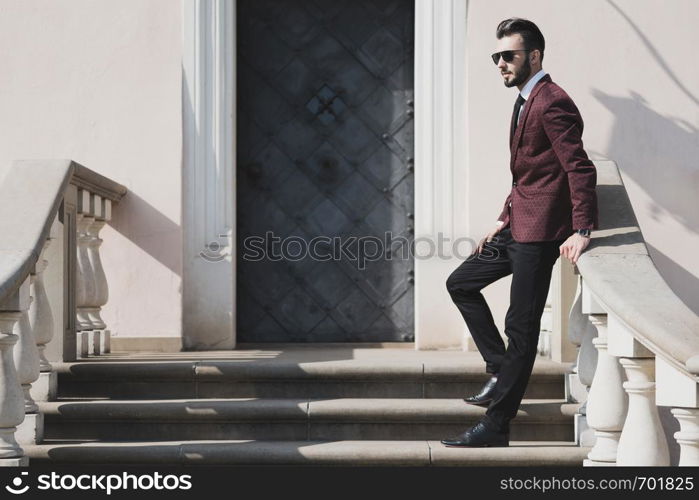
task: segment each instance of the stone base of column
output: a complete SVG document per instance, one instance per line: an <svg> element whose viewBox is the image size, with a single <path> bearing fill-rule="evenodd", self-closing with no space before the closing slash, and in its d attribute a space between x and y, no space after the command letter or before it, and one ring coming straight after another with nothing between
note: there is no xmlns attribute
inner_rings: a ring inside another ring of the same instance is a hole
<svg viewBox="0 0 699 500"><path fill-rule="evenodd" d="M23 422L19 425L17 427L15 434L16 441L21 445L30 445L39 444L43 441L44 431L44 415L40 413L35 413L31 414L26 414Z"/></svg>
<svg viewBox="0 0 699 500"><path fill-rule="evenodd" d="M594 430L588 426L586 415L576 414L574 416L574 426L575 444L581 447L590 447L595 445L595 439Z"/></svg>
<svg viewBox="0 0 699 500"><path fill-rule="evenodd" d="M90 350L93 355L98 356L101 354L101 339L103 335L103 331L97 330L92 330L91 335Z"/></svg>
<svg viewBox="0 0 699 500"><path fill-rule="evenodd" d="M0 459L0 467L24 467L29 466L29 457L25 456L21 457L13 458L8 458Z"/></svg>
<svg viewBox="0 0 699 500"><path fill-rule="evenodd" d="M551 337L552 337L550 324L547 328L543 324L544 319L542 316L542 327L540 332L539 339L537 347L537 351L539 355L547 358L551 358Z"/></svg>
<svg viewBox="0 0 699 500"><path fill-rule="evenodd" d="M690 466L695 467L699 466L699 409L695 408L675 408L670 411L680 424L680 431L673 434L674 438L680 446L680 453L679 466Z"/></svg>
<svg viewBox="0 0 699 500"><path fill-rule="evenodd" d="M619 431L605 431L597 430L594 435L595 439L594 447L593 448L588 455L588 459L595 462L617 464L618 444L621 432Z"/></svg>
<svg viewBox="0 0 699 500"><path fill-rule="evenodd" d="M588 388L581 382L577 373L570 373L565 375L565 397L568 402L572 402L583 403L587 401L588 393Z"/></svg>
<svg viewBox="0 0 699 500"><path fill-rule="evenodd" d="M49 372L41 372L39 378L31 385L30 393L33 400L39 402L53 401L56 399L57 391L57 373L53 371Z"/></svg>
<svg viewBox="0 0 699 500"><path fill-rule="evenodd" d="M77 353L78 358L87 358L89 354L91 331L86 330L76 332L77 338Z"/></svg>
<svg viewBox="0 0 699 500"><path fill-rule="evenodd" d="M102 337L101 335L102 345L102 353L107 354L111 352L111 331L109 330L105 330L104 329Z"/></svg>

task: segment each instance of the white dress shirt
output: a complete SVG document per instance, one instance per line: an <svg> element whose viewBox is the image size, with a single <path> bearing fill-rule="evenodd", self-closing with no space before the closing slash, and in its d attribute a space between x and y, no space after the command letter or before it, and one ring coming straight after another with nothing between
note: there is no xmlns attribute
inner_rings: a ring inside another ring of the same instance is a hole
<svg viewBox="0 0 699 500"><path fill-rule="evenodd" d="M527 82L520 92L520 94L525 101L528 99L534 87L547 73L545 70L541 69ZM523 108L524 110L524 105L519 109L518 122L521 115Z"/></svg>

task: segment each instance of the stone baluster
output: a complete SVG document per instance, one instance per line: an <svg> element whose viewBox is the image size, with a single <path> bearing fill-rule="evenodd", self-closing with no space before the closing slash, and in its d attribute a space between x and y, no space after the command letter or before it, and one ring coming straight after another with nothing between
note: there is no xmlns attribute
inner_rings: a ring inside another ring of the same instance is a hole
<svg viewBox="0 0 699 500"><path fill-rule="evenodd" d="M540 324L540 332L537 349L538 354L543 357L551 358L551 348L553 325L553 310L551 294L551 286L550 286Z"/></svg>
<svg viewBox="0 0 699 500"><path fill-rule="evenodd" d="M616 465L625 466L666 466L670 464L668 447L658 413L655 399L654 358L621 358L620 362L624 369L628 380L623 386L629 396L628 413L620 439Z"/></svg>
<svg viewBox="0 0 699 500"><path fill-rule="evenodd" d="M579 378L581 383L586 387L586 392L588 392L593 380L597 361L597 352L593 344L593 340L597 334L597 331L593 324L590 322L589 317L585 316L586 321L581 344L576 364Z"/></svg>
<svg viewBox="0 0 699 500"><path fill-rule="evenodd" d="M40 372L38 382L32 386L32 397L38 401L48 401L54 399L55 393L56 375L44 354L47 344L53 339L55 324L52 309L44 283L44 272L48 265L48 261L44 258L51 241L50 237L46 242L35 267L35 271L30 278L30 294L32 299L29 311L29 322L36 341L39 355L39 368Z"/></svg>
<svg viewBox="0 0 699 500"><path fill-rule="evenodd" d="M24 419L25 399L15 365L13 351L19 337L13 333L15 326L29 306L29 280L26 280L10 298L0 305L0 389L0 452L0 466L28 466L28 460L15 437L16 429Z"/></svg>
<svg viewBox="0 0 699 500"><path fill-rule="evenodd" d="M699 408L674 408L670 411L680 424L680 430L673 435L680 447L680 453L679 466L686 466L699 467Z"/></svg>
<svg viewBox="0 0 699 500"><path fill-rule="evenodd" d="M590 320L587 314L598 311L590 306L591 302L588 291L581 278L579 285L579 293L571 308L570 331L574 342L580 345L575 367L577 374L577 389L575 384L576 380L571 380L570 389L576 388L576 400L583 403L575 417L575 424L576 440L580 446L592 446L594 442L594 433L589 427L587 420L587 404L589 391L593 382L597 361L597 351L594 346L593 341L597 334L597 330Z"/></svg>
<svg viewBox="0 0 699 500"><path fill-rule="evenodd" d="M97 195L93 195L93 203L95 220L89 227L87 233L90 239L88 246L88 254L93 272L95 290L95 294L88 310L88 315L95 329L94 354L109 352L109 333L101 316L101 308L108 302L108 284L101 260L100 247L103 241L99 236L99 232L111 218L111 200L104 199Z"/></svg>
<svg viewBox="0 0 699 500"><path fill-rule="evenodd" d="M18 379L23 391L25 416L22 423L17 427L16 438L20 444L39 444L43 437L43 419L38 407L31 394L32 385L38 380L40 373L40 356L36 338L29 317L29 312L36 300L30 293L29 302L29 308L23 311L14 328L14 333L19 337L14 347L14 362L16 367ZM31 276L29 280L31 293Z"/></svg>
<svg viewBox="0 0 699 500"><path fill-rule="evenodd" d="M619 440L617 454L617 466L666 466L670 464L668 447L656 406L655 367L654 354L634 338L632 331L611 312L608 317L608 351L610 355L618 357L628 380L622 384L628 395L628 411Z"/></svg>
<svg viewBox="0 0 699 500"><path fill-rule="evenodd" d="M76 288L76 304L77 308L76 323L79 337L78 342L79 356L84 357L88 356L90 335L94 329L94 325L90 319L89 314L96 296L94 272L89 256L88 248L91 240L88 231L95 219L91 211L91 197L89 192L85 190L78 190L78 208L76 216L77 236L77 244L76 261L77 265Z"/></svg>
<svg viewBox="0 0 699 500"><path fill-rule="evenodd" d="M624 376L621 367L616 358L608 354L607 314L590 314L589 318L597 331L597 337L593 339L593 343L598 352L598 361L588 398L586 415L588 424L594 431L595 439L594 446L588 455L588 459L584 461L584 466L616 466L618 444L625 420L628 406L626 393L623 388Z"/></svg>
<svg viewBox="0 0 699 500"><path fill-rule="evenodd" d="M570 341L577 349L577 353L575 361L571 369L571 373L567 374L565 381L566 383L566 397L569 402L577 402L584 403L587 398L587 388L581 383L578 371L578 367L580 360L580 349L583 342L586 331L589 326L587 316L582 314L582 300L580 279L578 275L578 280L576 294L568 314L568 329L567 333Z"/></svg>
<svg viewBox="0 0 699 500"><path fill-rule="evenodd" d="M23 311L14 327L14 333L18 338L13 351L14 355L14 360L19 381L22 387L25 403L25 413L34 413L38 411L38 407L31 396L30 391L32 383L38 379L40 359L36 340L29 319L29 307ZM29 303L30 308L34 300L30 294Z"/></svg>
<svg viewBox="0 0 699 500"><path fill-rule="evenodd" d="M699 466L699 386L697 382L697 372L699 372L699 356L689 360L686 367L680 367L659 357L655 358L656 390L656 405L672 407L671 413L679 424L680 430L672 435L679 446L679 455L678 466Z"/></svg>
<svg viewBox="0 0 699 500"><path fill-rule="evenodd" d="M577 351L574 364L571 368L571 372L565 375L565 393L567 402L580 403L584 403L587 398L587 392L588 388L581 382L578 367L580 360L580 349L588 322L586 316L582 314L581 305L582 301L581 292L580 277L577 275L577 283L576 294L568 314L568 323L567 334L570 341L575 347ZM574 416L574 432L576 445L585 446L591 446L593 438L591 430L587 426L584 408L581 406Z"/></svg>

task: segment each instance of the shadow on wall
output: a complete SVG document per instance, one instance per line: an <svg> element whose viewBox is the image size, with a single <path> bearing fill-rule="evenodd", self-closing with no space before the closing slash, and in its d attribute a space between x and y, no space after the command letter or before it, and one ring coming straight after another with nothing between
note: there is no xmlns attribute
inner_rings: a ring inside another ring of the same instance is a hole
<svg viewBox="0 0 699 500"><path fill-rule="evenodd" d="M652 245L646 242L648 249L650 255L657 268L662 270L662 275L666 281L670 284L673 290L684 303L697 314L699 314L699 308L692 300L699 296L699 279L685 269L656 248Z"/></svg>
<svg viewBox="0 0 699 500"><path fill-rule="evenodd" d="M606 156L615 160L622 168L624 176L628 176L646 192L652 200L649 210L653 218L659 217L665 211L680 222L688 231L699 232L699 217L696 199L699 187L699 130L687 122L666 117L651 109L645 99L637 93L631 92L629 97L612 96L594 88L592 93L615 117ZM664 277L682 300L695 312L699 314L699 280L687 281L692 275L678 264L664 256L656 262ZM652 256L656 257L663 254L655 250Z"/></svg>
<svg viewBox="0 0 699 500"><path fill-rule="evenodd" d="M595 88L591 93L616 117L606 155L620 164L625 175L629 176L653 198L653 205L649 208L654 215L666 210L691 231L699 232L699 217L697 211L696 196L699 188L699 130L689 123L663 116L651 109L643 97L633 92L629 98L609 95Z"/></svg>
<svg viewBox="0 0 699 500"><path fill-rule="evenodd" d="M672 70L660 53L637 25L633 21L616 3L611 0L606 1L626 22L635 33L651 55L673 83L688 97L699 107L699 100L683 83Z"/></svg>
<svg viewBox="0 0 699 500"><path fill-rule="evenodd" d="M643 96L631 91L627 97L609 95L598 89L593 89L592 94L614 115L615 119L606 156L618 162L625 176L632 178L653 200L649 209L652 218L659 217L662 212L667 212L684 226L687 231L699 232L699 215L696 200L699 186L699 131L694 125L683 120L664 116L652 110ZM695 313L699 314L699 281L683 267L670 259L655 247L648 245L651 255L663 276L677 294ZM669 81L698 108L699 99L673 71L660 52L629 15L612 0L606 1L628 25L660 68L664 71Z"/></svg>
<svg viewBox="0 0 699 500"><path fill-rule="evenodd" d="M178 276L182 276L182 234L181 227L134 192L130 190L120 203L118 209L113 212L113 218L110 225L117 231L149 255Z"/></svg>

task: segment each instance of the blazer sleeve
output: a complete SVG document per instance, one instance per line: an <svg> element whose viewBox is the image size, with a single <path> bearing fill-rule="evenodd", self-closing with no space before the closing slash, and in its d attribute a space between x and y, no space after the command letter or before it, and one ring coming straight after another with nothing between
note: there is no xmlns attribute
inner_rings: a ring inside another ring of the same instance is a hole
<svg viewBox="0 0 699 500"><path fill-rule="evenodd" d="M598 229L598 209L596 191L596 168L585 152L582 141L583 121L577 108L568 95L563 94L555 97L544 111L543 122L545 132L551 142L552 148L567 175L572 206L572 225L574 229Z"/></svg>

